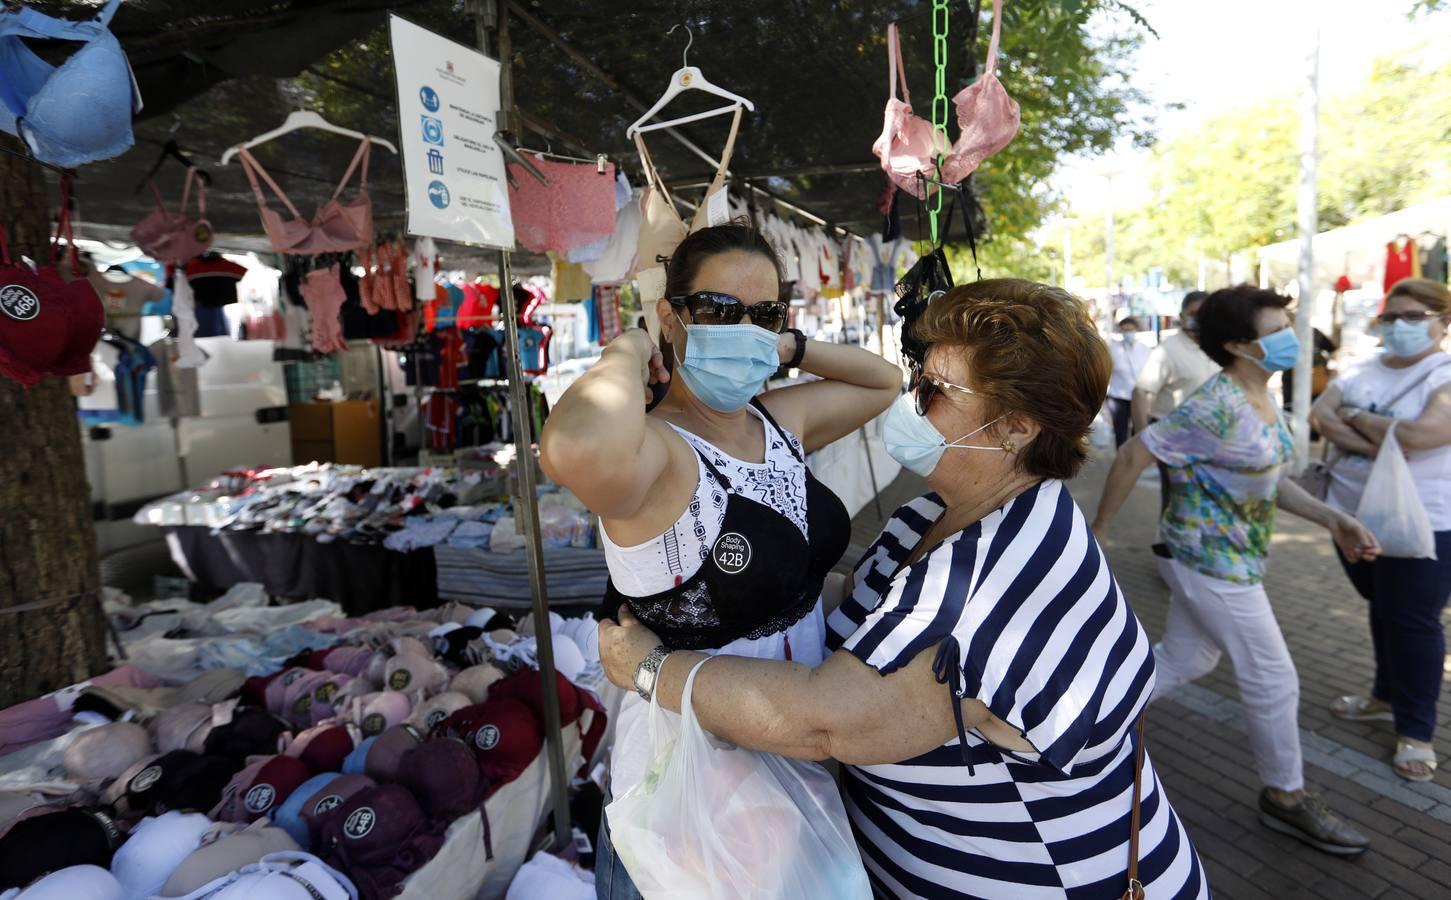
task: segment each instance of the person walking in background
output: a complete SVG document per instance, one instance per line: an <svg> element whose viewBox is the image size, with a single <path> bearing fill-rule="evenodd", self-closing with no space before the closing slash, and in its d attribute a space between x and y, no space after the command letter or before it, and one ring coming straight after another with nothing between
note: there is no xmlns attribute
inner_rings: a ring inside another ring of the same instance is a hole
<svg viewBox="0 0 1451 900"><path fill-rule="evenodd" d="M1154 651L1157 672L1156 699L1212 671L1225 651L1233 663L1248 726L1249 741L1264 788L1259 797L1260 822L1330 854L1357 855L1367 848L1368 840L1329 811L1321 799L1305 789L1298 723L1299 678L1263 585L1277 506L1327 527L1341 551L1352 561L1373 560L1380 549L1373 535L1354 518L1315 499L1287 477L1294 444L1267 387L1272 374L1294 365L1300 349L1286 312L1288 298L1246 285L1214 292L1199 311L1200 342L1206 354L1223 368L1170 414L1121 448L1110 472L1092 530L1101 537L1132 490L1140 473L1157 458L1170 469L1170 501L1161 521L1161 535L1172 555L1159 566L1173 593L1164 634Z"/></svg>
<svg viewBox="0 0 1451 900"><path fill-rule="evenodd" d="M1118 323L1119 336L1109 341L1110 354L1112 362L1112 374L1108 390L1107 401L1114 427L1116 446L1121 446L1130 438L1131 410L1132 398L1139 372L1144 366L1150 354L1149 348L1138 339L1139 325L1132 316L1125 316Z"/></svg>
<svg viewBox="0 0 1451 900"><path fill-rule="evenodd" d="M1376 326L1385 345L1382 354L1353 368L1329 386L1312 411L1312 421L1339 453L1331 460L1328 504L1347 513L1358 508L1376 455L1392 422L1435 535L1437 559L1414 559L1383 556L1373 561L1352 561L1341 554L1341 561L1356 591L1368 601L1376 670L1369 696L1347 695L1332 702L1330 712L1343 719L1393 721L1397 737L1392 766L1399 775L1413 781L1430 781L1438 764L1432 742L1444 669L1445 637L1440 616L1451 594L1451 356L1438 348L1451 326L1451 294L1446 285L1423 279L1404 279L1392 287Z"/></svg>
<svg viewBox="0 0 1451 900"><path fill-rule="evenodd" d="M1135 433L1141 433L1153 423L1167 416L1206 381L1221 370L1199 347L1197 315L1208 294L1201 290L1186 293L1181 303L1180 330L1166 338L1151 351L1138 376L1132 395L1132 420ZM1169 483L1167 466L1159 462L1161 490L1161 511L1167 507ZM1155 550L1163 558L1167 553L1167 547L1156 545Z"/></svg>

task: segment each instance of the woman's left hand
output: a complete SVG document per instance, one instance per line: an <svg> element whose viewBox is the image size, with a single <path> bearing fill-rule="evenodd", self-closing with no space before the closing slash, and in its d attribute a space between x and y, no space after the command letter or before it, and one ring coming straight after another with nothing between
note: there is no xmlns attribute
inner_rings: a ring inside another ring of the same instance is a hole
<svg viewBox="0 0 1451 900"><path fill-rule="evenodd" d="M1378 557L1381 551L1380 545L1372 532L1354 517L1342 513L1337 515L1330 527L1335 541L1350 562L1371 561Z"/></svg>
<svg viewBox="0 0 1451 900"><path fill-rule="evenodd" d="M634 677L641 663L649 653L663 642L631 613L623 604L618 611L619 625L607 619L601 621L599 628L599 648L601 660L606 674L610 681L619 688L629 691L635 691Z"/></svg>

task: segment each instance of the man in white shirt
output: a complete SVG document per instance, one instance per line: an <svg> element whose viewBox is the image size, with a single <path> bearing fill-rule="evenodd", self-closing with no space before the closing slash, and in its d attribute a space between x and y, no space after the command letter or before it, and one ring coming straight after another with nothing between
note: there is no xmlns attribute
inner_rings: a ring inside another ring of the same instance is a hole
<svg viewBox="0 0 1451 900"><path fill-rule="evenodd" d="M1181 304L1181 330L1163 340L1151 353L1139 373L1132 394L1132 419L1135 431L1141 432L1154 422L1168 415L1205 382L1220 371L1220 367L1209 358L1198 345L1197 314L1208 294L1202 291L1193 291L1186 294ZM1160 463L1161 491L1161 506L1167 504L1167 470Z"/></svg>
<svg viewBox="0 0 1451 900"><path fill-rule="evenodd" d="M1138 340L1138 322L1131 316L1127 316L1119 321L1119 336L1108 343L1113 366L1107 401L1113 423L1117 446L1122 446L1130 438L1131 403L1139 375L1150 355L1150 349Z"/></svg>

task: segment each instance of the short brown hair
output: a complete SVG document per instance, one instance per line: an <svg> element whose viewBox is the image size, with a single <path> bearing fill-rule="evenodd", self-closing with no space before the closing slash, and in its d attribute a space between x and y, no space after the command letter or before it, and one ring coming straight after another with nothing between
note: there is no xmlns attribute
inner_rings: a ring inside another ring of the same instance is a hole
<svg viewBox="0 0 1451 900"><path fill-rule="evenodd" d="M1264 309L1287 309L1291 303L1290 298L1270 290L1246 284L1218 290L1209 295L1198 313L1199 341L1202 350L1215 363L1225 368L1232 366L1238 357L1226 348L1229 343L1254 341L1259 338L1257 320L1259 312Z"/></svg>
<svg viewBox="0 0 1451 900"><path fill-rule="evenodd" d="M1022 279L989 279L957 287L931 302L915 327L916 336L932 346L961 347L971 355L972 386L987 400L990 418L1016 412L1031 418L1041 431L1019 459L1023 470L1039 478L1072 479L1088 457L1088 435L1105 399L1112 370L1111 356L1083 301L1060 288Z"/></svg>
<svg viewBox="0 0 1451 900"><path fill-rule="evenodd" d="M1439 315L1451 315L1451 292L1446 285L1432 280L1421 278L1406 278L1395 283L1387 295L1386 300L1401 296L1423 305Z"/></svg>

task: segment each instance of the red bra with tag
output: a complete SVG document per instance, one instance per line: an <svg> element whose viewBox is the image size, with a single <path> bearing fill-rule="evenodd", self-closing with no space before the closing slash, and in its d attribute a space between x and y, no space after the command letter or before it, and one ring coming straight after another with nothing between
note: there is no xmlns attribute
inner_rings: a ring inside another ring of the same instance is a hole
<svg viewBox="0 0 1451 900"><path fill-rule="evenodd" d="M82 271L76 251L70 221L70 180L62 179L62 202L55 239L52 243L50 264L36 271L11 260L4 230L0 228L0 373L29 388L46 375L67 376L91 371L90 354L98 340L104 323L104 308L92 284L81 275ZM59 269L61 235L66 236L74 280L65 280Z"/></svg>

